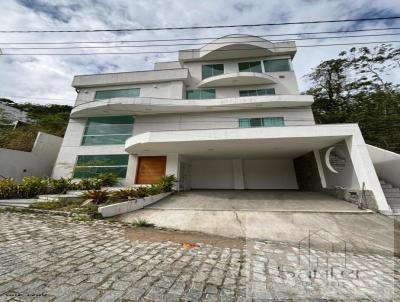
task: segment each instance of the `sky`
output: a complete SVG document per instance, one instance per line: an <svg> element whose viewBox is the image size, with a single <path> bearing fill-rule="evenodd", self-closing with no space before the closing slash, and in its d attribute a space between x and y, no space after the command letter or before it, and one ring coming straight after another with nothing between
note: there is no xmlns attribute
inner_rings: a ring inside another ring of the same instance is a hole
<svg viewBox="0 0 400 302"><path fill-rule="evenodd" d="M1 0L0 5L1 17L0 30L71 30L94 29L175 27L268 23L383 17L396 15L400 17L400 0L251 0L80 0ZM76 93L71 84L74 75L100 73L121 72L152 69L155 61L173 61L177 59L177 53L168 54L110 55L45 56L24 55L16 56L0 55L0 97L6 97L21 102L27 101L44 104L64 104L73 105ZM88 41L138 40L216 37L237 33L257 35L298 33L339 30L392 27L400 27L400 19L395 21L387 21L311 24L299 25L162 31L71 33L0 33L0 43L21 43ZM336 57L338 53L352 46L315 47L299 48L293 62L301 92L311 85L304 76L324 60ZM98 51L115 52L119 49L25 50L5 49L15 47L62 47L62 45L34 45L0 44L3 53L52 52L94 52ZM330 38L316 40L296 41L297 45L344 43L375 41L400 40L398 36L336 39ZM198 48L202 45L189 46L153 47L152 50L176 50L180 48ZM386 76L389 81L400 83L400 72L392 72ZM145 51L149 48L126 48L122 51ZM283 36L278 39L290 39L296 36ZM400 33L400 30L392 30L385 33ZM400 43L392 43L399 47Z"/></svg>

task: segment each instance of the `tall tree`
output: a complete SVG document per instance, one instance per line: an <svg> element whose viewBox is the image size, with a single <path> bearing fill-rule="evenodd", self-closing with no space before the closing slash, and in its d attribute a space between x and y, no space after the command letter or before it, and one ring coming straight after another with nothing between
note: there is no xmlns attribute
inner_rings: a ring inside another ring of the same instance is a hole
<svg viewBox="0 0 400 302"><path fill-rule="evenodd" d="M313 110L317 123L358 123L367 143L400 153L400 85L385 80L387 74L400 68L400 48L395 48L388 44L383 44L370 49L365 47L351 49L347 52L341 52L337 58L322 62L306 76L313 86L305 92L314 96Z"/></svg>

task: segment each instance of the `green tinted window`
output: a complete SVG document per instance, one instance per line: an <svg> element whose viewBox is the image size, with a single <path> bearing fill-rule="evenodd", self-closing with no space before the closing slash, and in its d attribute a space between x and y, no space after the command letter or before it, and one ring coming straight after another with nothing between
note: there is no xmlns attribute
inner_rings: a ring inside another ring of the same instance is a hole
<svg viewBox="0 0 400 302"><path fill-rule="evenodd" d="M264 62L264 66L265 72L273 72L286 71L290 71L290 68L289 59L278 59L274 60L265 60Z"/></svg>
<svg viewBox="0 0 400 302"><path fill-rule="evenodd" d="M239 71L242 72L256 72L261 73L262 71L261 66L261 62L259 61L255 61L257 62L242 62L238 64L239 66Z"/></svg>
<svg viewBox="0 0 400 302"><path fill-rule="evenodd" d="M124 97L138 97L140 94L140 88L129 88L131 89L126 89L108 90L96 91L95 98L96 100L105 99L115 98Z"/></svg>
<svg viewBox="0 0 400 302"><path fill-rule="evenodd" d="M222 74L224 73L224 65L222 64L212 64L210 65L202 65L202 79L206 79L206 78Z"/></svg>
<svg viewBox="0 0 400 302"><path fill-rule="evenodd" d="M188 90L186 93L186 98L189 99L214 99L215 97L215 89L199 89L195 90Z"/></svg>
<svg viewBox="0 0 400 302"><path fill-rule="evenodd" d="M269 95L274 95L275 93L275 89L273 88L266 88L268 89L263 89L245 90L241 90L239 91L239 95L242 97L248 96L252 96Z"/></svg>
<svg viewBox="0 0 400 302"><path fill-rule="evenodd" d="M74 178L95 177L97 174L109 172L121 178L125 178L126 176L128 162L129 158L129 154L120 154L116 155L79 155L75 166L73 176Z"/></svg>
<svg viewBox="0 0 400 302"><path fill-rule="evenodd" d="M284 126L284 121L283 117L271 117L267 118L249 118L239 119L239 127L241 128L262 127L271 127Z"/></svg>
<svg viewBox="0 0 400 302"><path fill-rule="evenodd" d="M132 135L134 119L132 116L112 116L110 117L92 117L88 118L84 134L82 141L82 145L97 145L120 144L124 144L126 139Z"/></svg>

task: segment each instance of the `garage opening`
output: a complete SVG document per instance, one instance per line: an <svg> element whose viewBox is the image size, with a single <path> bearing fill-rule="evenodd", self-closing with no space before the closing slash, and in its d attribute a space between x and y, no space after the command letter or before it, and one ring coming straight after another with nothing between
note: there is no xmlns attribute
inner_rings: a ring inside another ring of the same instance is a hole
<svg viewBox="0 0 400 302"><path fill-rule="evenodd" d="M249 158L241 159L201 158L191 158L184 163L185 171L181 181L190 182L189 186L186 182L185 189L192 189L290 189L294 190L299 188L297 182L293 159Z"/></svg>

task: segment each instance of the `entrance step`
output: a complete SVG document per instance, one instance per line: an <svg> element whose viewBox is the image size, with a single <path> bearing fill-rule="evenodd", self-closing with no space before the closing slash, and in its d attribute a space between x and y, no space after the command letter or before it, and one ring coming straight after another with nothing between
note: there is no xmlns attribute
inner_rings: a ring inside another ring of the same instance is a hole
<svg viewBox="0 0 400 302"><path fill-rule="evenodd" d="M392 210L395 214L400 212L400 188L398 188L389 183L384 180L380 179L380 183L387 201Z"/></svg>

